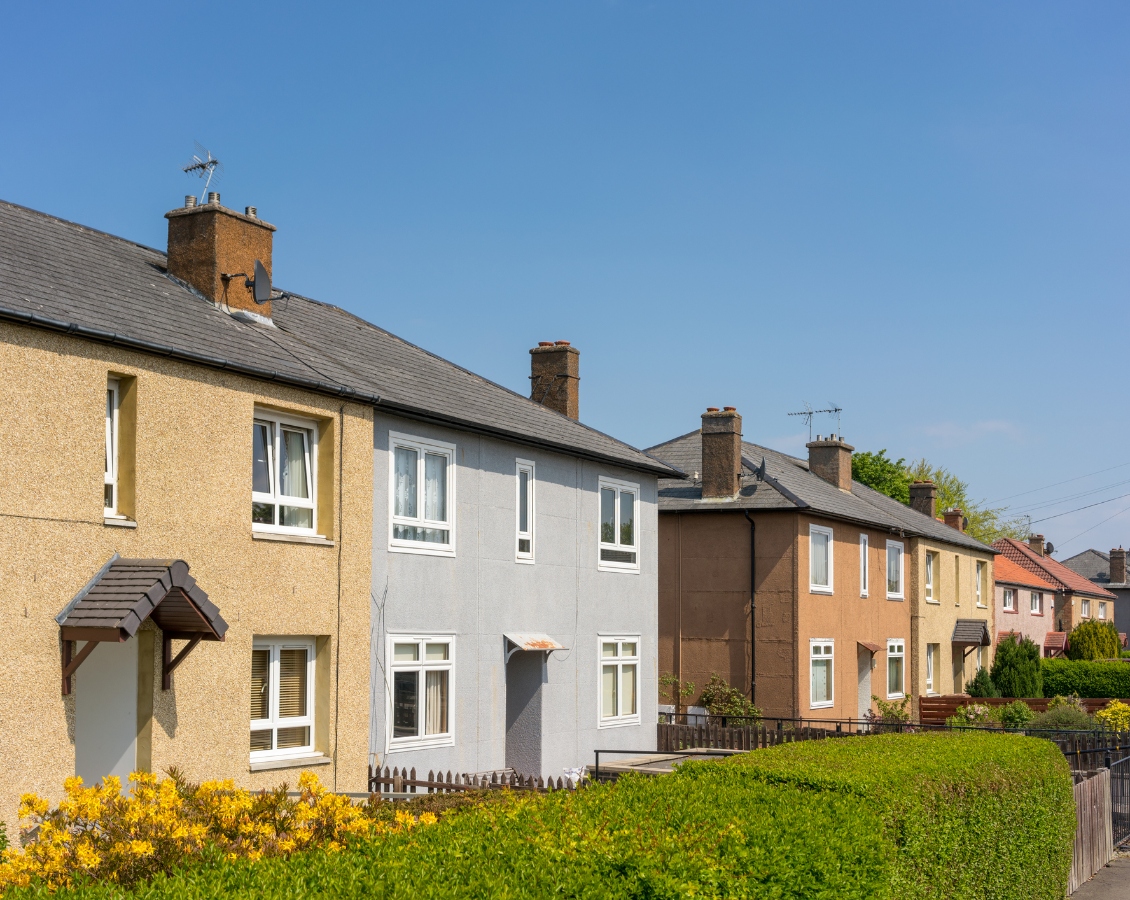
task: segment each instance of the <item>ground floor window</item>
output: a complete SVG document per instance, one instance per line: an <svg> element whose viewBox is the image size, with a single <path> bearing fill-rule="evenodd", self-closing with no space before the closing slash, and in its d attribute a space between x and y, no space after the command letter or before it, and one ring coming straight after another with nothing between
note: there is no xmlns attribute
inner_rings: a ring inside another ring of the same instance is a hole
<svg viewBox="0 0 1130 900"><path fill-rule="evenodd" d="M935 693L935 667L939 658L940 649L940 645L934 644L927 644L926 649L926 690L928 694Z"/></svg>
<svg viewBox="0 0 1130 900"><path fill-rule="evenodd" d="M903 639L889 639L887 643L887 699L896 699L904 696L904 662L905 658L904 643Z"/></svg>
<svg viewBox="0 0 1130 900"><path fill-rule="evenodd" d="M305 755L313 752L315 641L307 638L279 638L275 639L256 639L253 643L251 673L251 697L250 748L252 761Z"/></svg>
<svg viewBox="0 0 1130 900"><path fill-rule="evenodd" d="M810 705L813 709L833 706L834 700L833 674L834 642L826 639L812 639L810 643Z"/></svg>
<svg viewBox="0 0 1130 900"><path fill-rule="evenodd" d="M450 636L403 636L389 637L390 650L389 677L391 681L391 731L390 748L449 744L453 742L450 708L450 701L454 667L454 639Z"/></svg>
<svg viewBox="0 0 1130 900"><path fill-rule="evenodd" d="M600 637L600 725L633 724L639 721L638 699L639 649L639 636L624 637Z"/></svg>

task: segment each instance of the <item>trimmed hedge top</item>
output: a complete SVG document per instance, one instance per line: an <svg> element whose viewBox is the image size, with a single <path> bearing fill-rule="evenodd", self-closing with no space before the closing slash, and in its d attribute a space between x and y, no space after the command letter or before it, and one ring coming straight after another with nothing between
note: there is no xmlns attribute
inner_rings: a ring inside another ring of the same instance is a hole
<svg viewBox="0 0 1130 900"><path fill-rule="evenodd" d="M1108 698L1125 699L1130 698L1130 663L1118 660L1069 660L1056 658L1042 660L1043 686L1045 696L1068 695L1073 694L1085 698Z"/></svg>

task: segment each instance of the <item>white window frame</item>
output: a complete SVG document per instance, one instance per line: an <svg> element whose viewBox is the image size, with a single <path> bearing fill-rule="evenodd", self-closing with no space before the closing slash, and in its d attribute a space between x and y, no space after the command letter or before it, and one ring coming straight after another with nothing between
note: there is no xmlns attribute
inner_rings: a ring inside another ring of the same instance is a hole
<svg viewBox="0 0 1130 900"><path fill-rule="evenodd" d="M982 561L977 561L975 565L975 576L976 580L975 591L975 598L976 606L983 608L986 606L983 594L983 584L985 568L985 563Z"/></svg>
<svg viewBox="0 0 1130 900"><path fill-rule="evenodd" d="M1030 591L1030 614L1037 615L1043 615L1042 592Z"/></svg>
<svg viewBox="0 0 1130 900"><path fill-rule="evenodd" d="M252 492L252 502L274 505L276 522L281 516L279 507L286 506L311 510L311 528L252 522L252 532L261 532L310 536L318 536L317 495L318 471L317 467L318 425L315 421L256 407L254 413L253 427L261 423L271 424L272 443L269 460L272 493ZM287 497L279 493L279 451L283 428L306 431L306 472L309 488L309 499Z"/></svg>
<svg viewBox="0 0 1130 900"><path fill-rule="evenodd" d="M895 599L902 600L905 596L904 590L905 584L905 548L902 541L886 540L886 565L884 574L887 592L887 599ZM889 574L891 549L897 549L899 562L898 581L898 587L896 592L891 592Z"/></svg>
<svg viewBox="0 0 1130 900"><path fill-rule="evenodd" d="M642 675L642 652L641 635L618 634L597 634L597 720L598 728L607 728L637 725L641 724L640 706L641 696L640 683ZM617 666L617 715L605 717L603 707L603 670L606 665ZM623 673L623 664L632 664L636 665L635 690L635 714L622 715L620 711L624 708ZM603 656L603 643L616 642L618 654L616 658ZM634 643L636 647L636 656L621 656L623 643Z"/></svg>
<svg viewBox="0 0 1130 900"><path fill-rule="evenodd" d="M636 574L640 572L642 533L640 513L641 507L640 484L600 475L596 495L596 534L598 543L597 554L597 568L602 571L621 572ZM628 550L630 546L619 544L620 526L620 492L631 492L634 496L633 504L634 542L630 549L635 555L635 562L625 562L605 561L602 557L602 551L606 550L622 552ZM602 540L601 529L601 490L607 488L617 490L615 509L616 516L614 534L616 538L616 543L607 543Z"/></svg>
<svg viewBox="0 0 1130 900"><path fill-rule="evenodd" d="M1002 602L1004 611L1012 612L1016 610L1016 593L1013 589L1005 588L1003 590L1003 598Z"/></svg>
<svg viewBox="0 0 1130 900"><path fill-rule="evenodd" d="M456 444L397 432L390 430L388 449L388 549L393 552L412 553L426 555L452 557L456 556L456 472ZM398 447L417 451L417 518L395 515L395 452ZM424 518L425 458L426 453L447 456L445 501L447 521L430 521ZM396 525L444 530L449 532L448 543L443 544L412 540L394 537Z"/></svg>
<svg viewBox="0 0 1130 900"><path fill-rule="evenodd" d="M1084 597L1081 602L1081 616L1089 618L1090 616L1090 600Z"/></svg>
<svg viewBox="0 0 1130 900"><path fill-rule="evenodd" d="M819 709L830 708L835 705L835 663L834 640L827 638L813 638L809 640L810 648L809 684L810 688L810 709ZM829 699L822 701L816 701L813 696L812 689L812 681L813 663L817 660L831 660L828 677L829 691ZM812 651L818 645L831 652L821 654L818 658Z"/></svg>
<svg viewBox="0 0 1130 900"><path fill-rule="evenodd" d="M105 418L106 461L104 477L104 509L103 514L105 518L124 518L118 514L119 496L119 476L120 454L119 431L120 407L120 381L111 377L107 382L107 407ZM109 506L105 506L105 486L109 486L112 491L113 503Z"/></svg>
<svg viewBox="0 0 1130 900"><path fill-rule="evenodd" d="M1107 603L1104 601L1099 601L1098 606L1098 619L1101 621L1105 621L1107 617L1106 616Z"/></svg>
<svg viewBox="0 0 1130 900"><path fill-rule="evenodd" d="M925 552L924 571L925 580L924 583L924 597L927 602L935 603L939 602L935 595L937 568L935 562L936 554L928 550Z"/></svg>
<svg viewBox="0 0 1130 900"><path fill-rule="evenodd" d="M926 644L926 691L928 695L935 694L934 686L935 676L935 644Z"/></svg>
<svg viewBox="0 0 1130 900"><path fill-rule="evenodd" d="M868 597L869 570L869 538L867 534L860 534L860 595L863 599Z"/></svg>
<svg viewBox="0 0 1130 900"><path fill-rule="evenodd" d="M810 593L829 594L834 593L834 533L832 528L813 524L809 525L809 571ZM828 585L818 584L812 581L813 569L813 549L814 545L813 538L817 533L827 537L828 557L827 573L828 577Z"/></svg>
<svg viewBox="0 0 1130 900"><path fill-rule="evenodd" d="M276 735L279 728L308 727L310 740L308 744L302 747L249 752L251 762L307 757L315 754L315 707L316 647L313 638L281 636L255 636L253 640L253 650L270 650L269 679L270 696L268 706L269 718L250 721L249 732L270 728ZM306 686L307 690L306 705L307 714L303 716L280 718L278 714L279 692L280 684L279 669L280 651L284 649L306 649L307 656ZM272 746L278 739L272 738Z"/></svg>
<svg viewBox="0 0 1130 900"><path fill-rule="evenodd" d="M536 473L535 462L518 458L515 463L515 487L516 509L515 528L516 532L515 543L515 559L517 563L533 564L535 560L535 519L536 501L535 497ZM521 476L524 471L528 477L528 531L521 531ZM524 540L529 541L529 551L523 551L520 544Z"/></svg>
<svg viewBox="0 0 1130 900"><path fill-rule="evenodd" d="M454 633L405 633L388 635L386 645L386 668L387 672L385 746L386 753L456 745L455 734L456 637ZM417 696L420 701L417 736L393 738L394 730L395 672L414 671L418 673ZM427 711L426 706L426 679L424 672L429 671L448 671L447 722L447 732L436 735L425 735ZM418 646L417 660L400 662L395 661L395 646L395 644L414 643ZM448 645L448 659L443 661L426 661L426 647L428 643L444 643Z"/></svg>
<svg viewBox="0 0 1130 900"><path fill-rule="evenodd" d="M888 700L895 699L903 699L906 695L906 669L905 639L887 639L887 650L886 695ZM890 690L890 664L893 659L900 659L902 663L900 668L901 690L892 694Z"/></svg>

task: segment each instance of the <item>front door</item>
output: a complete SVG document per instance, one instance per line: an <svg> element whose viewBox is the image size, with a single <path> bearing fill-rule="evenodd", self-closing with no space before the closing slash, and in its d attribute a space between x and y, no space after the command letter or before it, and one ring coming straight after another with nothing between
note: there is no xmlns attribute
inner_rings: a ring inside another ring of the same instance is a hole
<svg viewBox="0 0 1130 900"><path fill-rule="evenodd" d="M121 643L101 642L75 673L75 770L87 786L99 783L105 775L117 775L125 788L130 774L136 768L138 685L138 641L134 639Z"/></svg>
<svg viewBox="0 0 1130 900"><path fill-rule="evenodd" d="M865 718L871 709L871 698L872 694L871 683L871 670L872 654L864 648L858 648L858 714L861 719Z"/></svg>
<svg viewBox="0 0 1130 900"><path fill-rule="evenodd" d="M546 654L541 652L517 651L506 664L506 718L505 765L522 775L542 776L542 706L546 667Z"/></svg>

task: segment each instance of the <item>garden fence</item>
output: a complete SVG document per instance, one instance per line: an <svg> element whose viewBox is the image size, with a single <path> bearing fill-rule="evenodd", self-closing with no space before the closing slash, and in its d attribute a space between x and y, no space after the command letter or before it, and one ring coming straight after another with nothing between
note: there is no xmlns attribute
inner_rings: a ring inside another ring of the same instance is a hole
<svg viewBox="0 0 1130 900"><path fill-rule="evenodd" d="M374 770L370 765L368 782L370 793L385 799L403 799L418 795L474 790L508 789L546 792L567 789L570 785L562 778L555 779L521 775L509 770L473 774L429 771L426 779L417 777L416 768Z"/></svg>
<svg viewBox="0 0 1130 900"><path fill-rule="evenodd" d="M1113 846L1118 848L1130 842L1130 755L1115 762L1106 762L1109 773L1111 800L1112 836Z"/></svg>
<svg viewBox="0 0 1130 900"><path fill-rule="evenodd" d="M1112 801L1110 769L1103 768L1092 772L1077 772L1074 790L1077 824L1068 893L1072 893L1113 858L1112 819Z"/></svg>

